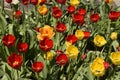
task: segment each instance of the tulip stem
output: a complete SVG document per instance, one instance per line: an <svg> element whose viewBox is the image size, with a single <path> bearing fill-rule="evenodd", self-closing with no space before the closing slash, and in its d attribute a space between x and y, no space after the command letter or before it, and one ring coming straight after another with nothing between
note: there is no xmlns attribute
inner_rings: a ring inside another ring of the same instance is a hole
<svg viewBox="0 0 120 80"><path fill-rule="evenodd" d="M15 70L17 75L16 78L16 80L19 80L19 75L18 70Z"/></svg>
<svg viewBox="0 0 120 80"><path fill-rule="evenodd" d="M5 45L5 50L8 57L9 55L9 51L7 47Z"/></svg>
<svg viewBox="0 0 120 80"><path fill-rule="evenodd" d="M55 50L57 50L59 46L60 41L59 43L59 41L60 37L58 31L56 34L56 43Z"/></svg>
<svg viewBox="0 0 120 80"><path fill-rule="evenodd" d="M96 80L100 80L100 78L98 77L96 77Z"/></svg>

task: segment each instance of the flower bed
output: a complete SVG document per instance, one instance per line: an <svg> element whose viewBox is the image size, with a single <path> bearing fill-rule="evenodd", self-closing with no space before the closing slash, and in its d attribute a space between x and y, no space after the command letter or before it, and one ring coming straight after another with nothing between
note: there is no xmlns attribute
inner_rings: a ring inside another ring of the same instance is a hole
<svg viewBox="0 0 120 80"><path fill-rule="evenodd" d="M120 80L120 49L119 45L120 41L120 10L119 6L117 7L113 7L113 0L103 0L100 2L92 0L80 0L82 1L76 0L22 0L21 2L12 0L3 0L3 4L6 1L11 6L11 10L5 9L2 3L0 10L0 47L0 76L2 80L60 80ZM28 8L25 9L19 5L22 4ZM32 9L27 5L29 4L33 5Z"/></svg>

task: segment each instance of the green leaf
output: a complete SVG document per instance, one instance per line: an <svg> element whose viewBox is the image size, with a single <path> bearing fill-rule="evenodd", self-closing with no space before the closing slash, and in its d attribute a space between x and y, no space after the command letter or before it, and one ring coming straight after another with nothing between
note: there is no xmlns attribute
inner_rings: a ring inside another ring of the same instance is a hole
<svg viewBox="0 0 120 80"><path fill-rule="evenodd" d="M5 34L5 28L7 24L7 22L5 18L1 13L0 11L0 28L3 34Z"/></svg>
<svg viewBox="0 0 120 80"><path fill-rule="evenodd" d="M86 77L90 80L94 80L94 78L93 73L92 75L89 65L86 69L87 72Z"/></svg>
<svg viewBox="0 0 120 80"><path fill-rule="evenodd" d="M17 80L29 80L31 79L25 78L20 78Z"/></svg>
<svg viewBox="0 0 120 80"><path fill-rule="evenodd" d="M27 30L30 36L30 42L29 49L31 49L33 47L35 39L37 38L35 34L32 30L28 29L30 30Z"/></svg>
<svg viewBox="0 0 120 80"><path fill-rule="evenodd" d="M8 26L9 30L9 34L13 34L14 36L13 25L14 24L9 24Z"/></svg>
<svg viewBox="0 0 120 80"><path fill-rule="evenodd" d="M117 51L117 47L119 46L119 42L116 40L115 39L112 43L112 44L114 51Z"/></svg>
<svg viewBox="0 0 120 80"><path fill-rule="evenodd" d="M4 16L0 13L0 24L1 22L2 26L6 26L7 24L7 22Z"/></svg>

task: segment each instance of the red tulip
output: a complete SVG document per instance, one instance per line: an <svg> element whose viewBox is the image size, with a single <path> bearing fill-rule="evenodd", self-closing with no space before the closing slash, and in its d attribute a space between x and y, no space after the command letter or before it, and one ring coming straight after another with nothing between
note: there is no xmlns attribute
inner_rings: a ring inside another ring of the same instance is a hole
<svg viewBox="0 0 120 80"><path fill-rule="evenodd" d="M22 4L27 5L29 1L30 0L22 0Z"/></svg>
<svg viewBox="0 0 120 80"><path fill-rule="evenodd" d="M45 4L46 0L41 0L39 4L42 4L40 5Z"/></svg>
<svg viewBox="0 0 120 80"><path fill-rule="evenodd" d="M12 15L15 16L16 19L20 18L22 15L22 11L18 10L16 10L15 14Z"/></svg>
<svg viewBox="0 0 120 80"><path fill-rule="evenodd" d="M54 17L55 18L60 18L62 15L62 11L57 7L53 7L52 10L52 14Z"/></svg>
<svg viewBox="0 0 120 80"><path fill-rule="evenodd" d="M109 3L109 0L103 0L107 3Z"/></svg>
<svg viewBox="0 0 120 80"><path fill-rule="evenodd" d="M66 25L63 23L59 22L56 27L56 31L59 32L64 32L66 29Z"/></svg>
<svg viewBox="0 0 120 80"><path fill-rule="evenodd" d="M62 66L66 65L68 61L68 59L67 55L62 53L63 54L58 54L58 56L56 58L56 63Z"/></svg>
<svg viewBox="0 0 120 80"><path fill-rule="evenodd" d="M108 15L110 20L115 21L120 17L120 12L114 11L110 11L109 15Z"/></svg>
<svg viewBox="0 0 120 80"><path fill-rule="evenodd" d="M81 57L83 60L86 58L86 54L82 54Z"/></svg>
<svg viewBox="0 0 120 80"><path fill-rule="evenodd" d="M97 22L100 18L99 14L95 13L95 14L90 15L90 18L91 22Z"/></svg>
<svg viewBox="0 0 120 80"><path fill-rule="evenodd" d="M104 64L105 69L106 69L110 68L110 64L107 62L102 63Z"/></svg>
<svg viewBox="0 0 120 80"><path fill-rule="evenodd" d="M48 51L52 49L53 45L53 41L50 39L46 38L42 40L41 40L39 44L40 48L45 51Z"/></svg>
<svg viewBox="0 0 120 80"><path fill-rule="evenodd" d="M13 68L17 69L21 67L22 63L23 60L21 55L19 55L16 53L12 53L9 57L8 55L7 62L12 68Z"/></svg>
<svg viewBox="0 0 120 80"><path fill-rule="evenodd" d="M66 0L57 0L55 1L61 4L65 4L66 2Z"/></svg>
<svg viewBox="0 0 120 80"><path fill-rule="evenodd" d="M7 3L11 3L13 1L11 0L6 0Z"/></svg>
<svg viewBox="0 0 120 80"><path fill-rule="evenodd" d="M84 39L86 39L90 37L90 32L86 31L84 31Z"/></svg>
<svg viewBox="0 0 120 80"><path fill-rule="evenodd" d="M34 62L32 65L32 69L33 71L38 73L42 71L44 67L44 64L41 62Z"/></svg>
<svg viewBox="0 0 120 80"><path fill-rule="evenodd" d="M70 4L67 8L68 13L71 14L75 12L75 7L71 5Z"/></svg>
<svg viewBox="0 0 120 80"><path fill-rule="evenodd" d="M15 44L16 40L15 36L14 36L10 34L9 34L5 36L4 36L2 40L3 44L8 47L11 47Z"/></svg>
<svg viewBox="0 0 120 80"><path fill-rule="evenodd" d="M34 5L37 5L38 1L39 0L30 0L30 3Z"/></svg>
<svg viewBox="0 0 120 80"><path fill-rule="evenodd" d="M74 35L69 35L66 37L66 41L72 43L73 44L77 42L77 37Z"/></svg>
<svg viewBox="0 0 120 80"><path fill-rule="evenodd" d="M22 43L24 42L20 43L17 45L17 50L22 53L27 51L28 49L28 44L26 43Z"/></svg>
<svg viewBox="0 0 120 80"><path fill-rule="evenodd" d="M79 14L85 16L87 12L85 9L82 8L81 7L78 11Z"/></svg>
<svg viewBox="0 0 120 80"><path fill-rule="evenodd" d="M79 14L80 13L76 13L75 15L74 13L73 20L73 21L79 25L83 25L84 23L84 16Z"/></svg>

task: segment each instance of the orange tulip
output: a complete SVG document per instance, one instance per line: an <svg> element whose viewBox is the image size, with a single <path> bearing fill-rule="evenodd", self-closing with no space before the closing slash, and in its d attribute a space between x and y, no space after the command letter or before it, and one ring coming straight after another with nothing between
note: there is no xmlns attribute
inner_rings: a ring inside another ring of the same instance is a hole
<svg viewBox="0 0 120 80"><path fill-rule="evenodd" d="M45 25L45 26L39 29L39 33L40 32L37 36L38 39L41 40L42 40L47 37L47 38L51 39L55 34L53 31L53 28L48 25Z"/></svg>

